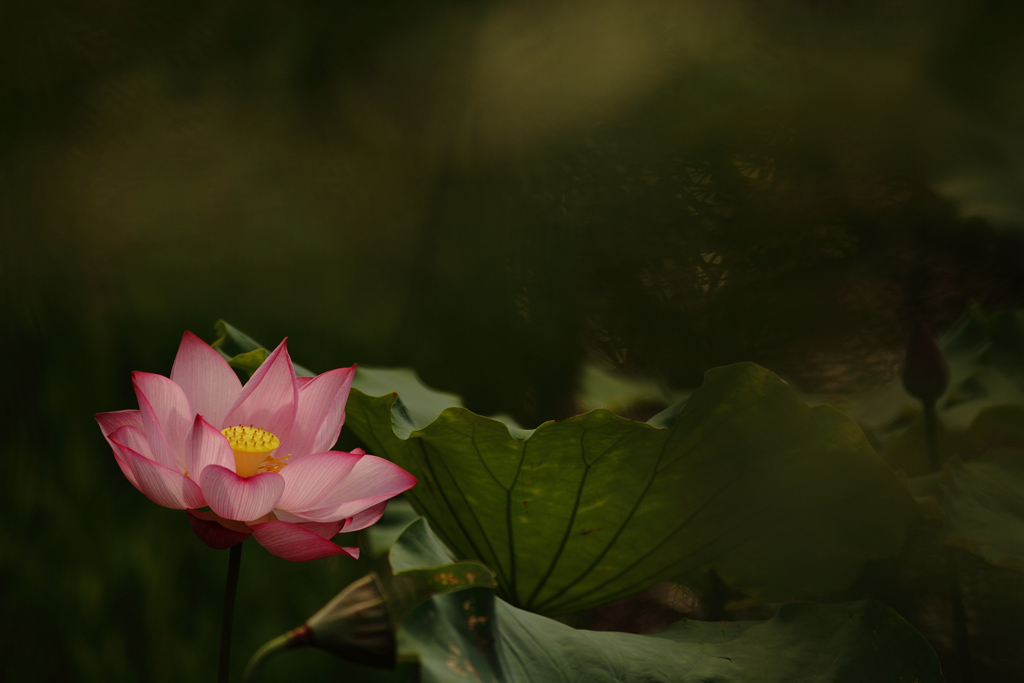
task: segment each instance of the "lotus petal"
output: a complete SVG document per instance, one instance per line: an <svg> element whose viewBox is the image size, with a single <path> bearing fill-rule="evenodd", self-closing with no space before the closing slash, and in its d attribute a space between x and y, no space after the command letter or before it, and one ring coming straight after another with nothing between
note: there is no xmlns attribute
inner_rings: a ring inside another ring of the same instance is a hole
<svg viewBox="0 0 1024 683"><path fill-rule="evenodd" d="M299 525L281 521L269 521L263 523L252 525L253 534L257 541L272 554L290 561L305 561L342 554L358 559L360 549L342 547L335 544L309 529Z"/></svg>
<svg viewBox="0 0 1024 683"><path fill-rule="evenodd" d="M211 511L189 509L187 512L191 528L202 541L212 548L219 550L225 549L236 545L252 535L252 529L243 523L230 520L225 520Z"/></svg>
<svg viewBox="0 0 1024 683"><path fill-rule="evenodd" d="M386 500L351 516L341 530L347 533L360 530L375 524L383 515L389 501Z"/></svg>
<svg viewBox="0 0 1024 683"><path fill-rule="evenodd" d="M288 437L294 421L297 402L297 386L293 366L287 352L286 339L271 353L245 386L230 409L224 421L224 426L251 425L271 432L283 441Z"/></svg>
<svg viewBox="0 0 1024 683"><path fill-rule="evenodd" d="M155 460L168 468L184 470L184 442L191 428L193 415L184 392L167 377L150 373L134 372L133 381L139 402L145 433Z"/></svg>
<svg viewBox="0 0 1024 683"><path fill-rule="evenodd" d="M210 465L218 465L226 469L234 469L234 456L229 443L222 433L204 419L202 415L197 415L187 442L185 455L186 459L185 464L186 470L194 480L200 481L203 470Z"/></svg>
<svg viewBox="0 0 1024 683"><path fill-rule="evenodd" d="M290 454L294 459L329 449L336 442L341 429L344 417L344 410L355 372L355 366L348 368L342 368L324 373L303 384L298 390L295 421L287 440L282 440L280 452Z"/></svg>
<svg viewBox="0 0 1024 683"><path fill-rule="evenodd" d="M279 473L271 472L263 472L244 479L231 470L219 465L208 465L203 471L200 480L203 493L211 509L219 515L228 519L246 522L258 519L271 512L279 499L286 483Z"/></svg>
<svg viewBox="0 0 1024 683"><path fill-rule="evenodd" d="M339 521L325 523L311 522L307 522L299 523L300 526L315 533L323 538L328 540L332 538L342 531L346 520L337 520Z"/></svg>
<svg viewBox="0 0 1024 683"><path fill-rule="evenodd" d="M315 510L305 511L301 513L311 521L324 521L353 516L414 486L417 482L416 478L398 466L382 458L370 455L363 455L353 468L351 473L325 501L323 507Z"/></svg>
<svg viewBox="0 0 1024 683"><path fill-rule="evenodd" d="M327 505L323 501L333 494L350 474L362 456L339 452L326 452L309 455L281 470L281 475L287 484L277 508L297 512Z"/></svg>
<svg viewBox="0 0 1024 683"><path fill-rule="evenodd" d="M176 509L198 508L206 505L200 486L178 471L173 470L145 457L128 447L119 444L120 453L132 470L139 490L155 503L164 507Z"/></svg>
<svg viewBox="0 0 1024 683"><path fill-rule="evenodd" d="M185 332L178 350L171 372L170 379L182 389L194 414L203 415L208 422L219 430L225 426L223 422L229 410L242 390L242 385L234 371L216 351L191 332Z"/></svg>

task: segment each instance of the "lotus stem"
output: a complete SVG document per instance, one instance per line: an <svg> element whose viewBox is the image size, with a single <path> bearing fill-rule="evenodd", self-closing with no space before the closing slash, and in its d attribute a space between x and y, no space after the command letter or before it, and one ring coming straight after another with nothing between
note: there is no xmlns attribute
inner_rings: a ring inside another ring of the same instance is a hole
<svg viewBox="0 0 1024 683"><path fill-rule="evenodd" d="M233 618L233 609L237 587L240 567L241 551L243 543L238 543L230 548L229 563L224 597L220 647L220 656L217 683L229 683L231 639Z"/></svg>
<svg viewBox="0 0 1024 683"><path fill-rule="evenodd" d="M931 472L937 472L941 470L942 464L939 451L938 440L938 419L935 401L923 401L924 411L924 422L926 442L926 448Z"/></svg>
<svg viewBox="0 0 1024 683"><path fill-rule="evenodd" d="M963 599L960 574L954 550L944 546L943 551L951 604L953 612L954 635L959 657L961 683L973 683L973 664L968 633L966 611ZM932 473L941 471L942 465L938 445L938 421L936 402L932 401L923 401L927 452Z"/></svg>
<svg viewBox="0 0 1024 683"><path fill-rule="evenodd" d="M280 652L311 644L311 637L308 626L304 626L276 637L259 648L250 660L244 673L244 679L248 681L267 658Z"/></svg>

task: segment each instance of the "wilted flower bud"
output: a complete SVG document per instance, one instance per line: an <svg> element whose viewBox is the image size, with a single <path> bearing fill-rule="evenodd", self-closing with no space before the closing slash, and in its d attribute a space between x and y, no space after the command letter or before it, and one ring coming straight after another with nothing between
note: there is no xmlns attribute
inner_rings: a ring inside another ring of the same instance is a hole
<svg viewBox="0 0 1024 683"><path fill-rule="evenodd" d="M389 668L393 667L395 655L395 639L388 608L379 579L375 573L370 573L347 587L309 619L306 624L309 629L313 646L349 660L366 665Z"/></svg>
<svg viewBox="0 0 1024 683"><path fill-rule="evenodd" d="M945 391L949 382L949 367L938 345L923 323L919 321L915 326L908 344L902 378L903 384L908 393L926 404L934 404Z"/></svg>
<svg viewBox="0 0 1024 683"><path fill-rule="evenodd" d="M309 646L315 647L355 663L382 668L394 668L396 646L393 627L379 577L374 573L370 573L348 586L316 613L303 625L268 642L255 653L247 668L247 678L268 656L287 650Z"/></svg>

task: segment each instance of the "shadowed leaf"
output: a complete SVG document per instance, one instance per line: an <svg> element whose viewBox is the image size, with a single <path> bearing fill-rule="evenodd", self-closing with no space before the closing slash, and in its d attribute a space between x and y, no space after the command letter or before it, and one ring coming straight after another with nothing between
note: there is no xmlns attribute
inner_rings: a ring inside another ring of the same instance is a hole
<svg viewBox="0 0 1024 683"><path fill-rule="evenodd" d="M603 682L642 683L657 681L713 681L720 683L937 683L942 681L938 660L928 643L898 615L875 600L831 605L792 603L784 605L775 617L765 622L713 622L683 621L654 636L577 630L550 619L512 607L483 588L434 598L409 613L399 634L399 659L418 659L423 683L452 683L466 681L529 681L535 683Z"/></svg>
<svg viewBox="0 0 1024 683"><path fill-rule="evenodd" d="M452 558L436 536L431 533L427 521L421 518L412 523L402 534L391 550L389 558L395 576L407 576L424 582L435 595L462 590L473 587L495 588L497 584L493 573L486 567L477 562L468 561L458 562Z"/></svg>

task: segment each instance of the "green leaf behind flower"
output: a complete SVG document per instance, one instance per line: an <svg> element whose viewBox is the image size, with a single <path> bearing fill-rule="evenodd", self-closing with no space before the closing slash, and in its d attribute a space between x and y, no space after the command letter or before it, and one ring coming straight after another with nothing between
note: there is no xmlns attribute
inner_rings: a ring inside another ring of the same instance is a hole
<svg viewBox="0 0 1024 683"><path fill-rule="evenodd" d="M417 422L394 394L374 398L354 389L347 406L347 424L378 454L388 457L420 479L407 496L457 558L478 561L496 571L502 597L529 610L551 614L580 611L635 593L669 578L699 579L701 573L714 568L726 583L768 601L844 588L857 577L865 560L890 555L901 546L909 519L916 513L905 484L876 456L857 425L830 407L809 408L777 376L751 363L709 370L704 384L682 407L651 420L665 427L630 421L602 409L559 422L549 422L532 431L519 430L461 408L448 408L427 425Z"/></svg>
<svg viewBox="0 0 1024 683"><path fill-rule="evenodd" d="M267 349L247 335L223 320L218 320L215 324L216 340L210 345L215 349L227 360L230 366L243 373L250 378L265 360L269 354ZM293 367L297 376L313 377L315 373L293 362Z"/></svg>
<svg viewBox="0 0 1024 683"><path fill-rule="evenodd" d="M463 405L458 396L428 388L413 370L405 368L378 368L359 366L353 381L353 387L370 396L378 396L393 392L397 393L400 398L396 403L395 411L402 414L402 421L412 424L429 424L446 408Z"/></svg>

